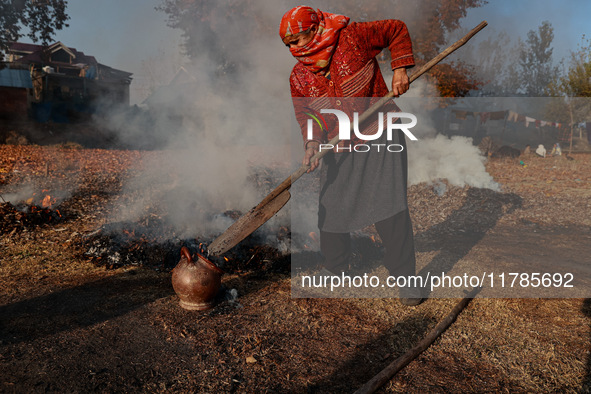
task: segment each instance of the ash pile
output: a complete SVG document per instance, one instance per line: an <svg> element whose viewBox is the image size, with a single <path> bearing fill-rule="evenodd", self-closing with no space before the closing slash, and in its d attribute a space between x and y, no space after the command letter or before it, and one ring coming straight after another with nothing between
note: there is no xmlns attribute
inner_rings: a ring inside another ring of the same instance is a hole
<svg viewBox="0 0 591 394"><path fill-rule="evenodd" d="M169 272L177 265L180 259L180 250L183 246L188 248L192 255L199 253L207 255L207 247L215 238L210 236L189 238L178 236L173 228L169 226L161 219L155 220L135 222L117 222L104 225L97 230L84 236L82 240L84 250L83 255L94 263L112 269L128 266L141 266L150 268L158 271ZM257 271L274 272L289 272L289 256L277 245L289 242L291 235L288 228L280 227L275 238L276 242L269 243L269 237L257 231L221 257L207 257L226 273L235 274ZM241 213L234 211L228 211L223 215L236 219Z"/></svg>
<svg viewBox="0 0 591 394"><path fill-rule="evenodd" d="M314 238L299 234L292 234L291 229L285 220L272 220L220 257L207 256L207 247L219 234L194 234L181 226L169 224L168 215L160 206L156 206L142 218L129 221L109 223L82 237L83 255L94 263L112 269L127 266L142 266L165 272L171 271L180 261L180 250L183 246L188 248L192 255L196 253L202 254L227 273L236 274L259 272L272 273L289 273L292 246L298 250L308 250L313 248ZM253 183L261 194L261 199L278 185L284 177L280 169L259 166L254 168L248 180ZM206 222L216 223L216 227L227 227L244 213L236 210L207 214ZM305 189L314 190L314 179L301 183ZM285 217L289 217L289 208L285 207L281 214ZM188 233L193 235L187 238Z"/></svg>

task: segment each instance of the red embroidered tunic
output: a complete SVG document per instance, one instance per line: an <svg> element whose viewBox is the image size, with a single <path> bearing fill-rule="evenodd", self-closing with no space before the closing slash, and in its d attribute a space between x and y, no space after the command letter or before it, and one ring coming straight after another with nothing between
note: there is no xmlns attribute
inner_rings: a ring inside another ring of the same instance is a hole
<svg viewBox="0 0 591 394"><path fill-rule="evenodd" d="M290 84L297 120L301 127L307 145L307 120L311 119L305 106L310 106L316 110L329 108L342 110L348 113L355 111L362 113L365 108L355 108L353 101L334 99L345 97L382 97L389 92L375 57L384 49L389 48L392 59L392 69L414 66L411 40L405 24L399 20L383 20L383 21L352 23L341 30L339 39L329 67L329 79L319 74L311 73L300 61L295 65L290 76ZM331 115L324 117L329 130L322 130L315 124L312 140L325 143L337 134L336 117ZM318 98L314 100L301 100L300 97ZM348 145L350 141L341 141L340 146ZM377 127L377 120L372 125Z"/></svg>

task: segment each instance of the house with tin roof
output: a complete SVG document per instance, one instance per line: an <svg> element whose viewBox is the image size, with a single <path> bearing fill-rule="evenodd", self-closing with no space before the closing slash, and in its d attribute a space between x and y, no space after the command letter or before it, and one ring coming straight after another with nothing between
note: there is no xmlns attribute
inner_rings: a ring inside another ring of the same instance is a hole
<svg viewBox="0 0 591 394"><path fill-rule="evenodd" d="M47 46L24 43L12 43L7 52L8 61L0 70L0 91L5 94L0 94L0 117L22 117L24 108L29 118L39 122L51 121L65 123L87 118L90 115L100 112L108 112L112 107L129 106L129 91L132 73L116 69L99 63L96 58L58 42Z"/></svg>

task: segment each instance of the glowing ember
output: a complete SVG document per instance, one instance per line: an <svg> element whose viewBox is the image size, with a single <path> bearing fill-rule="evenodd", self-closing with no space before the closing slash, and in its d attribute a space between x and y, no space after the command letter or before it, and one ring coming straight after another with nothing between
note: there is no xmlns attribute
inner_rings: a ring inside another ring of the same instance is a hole
<svg viewBox="0 0 591 394"><path fill-rule="evenodd" d="M33 193L33 196L23 201L27 206L33 206L37 205L41 208L45 208L50 209L57 201L57 199L49 194L49 190L45 189L41 192L44 197L43 198L37 193Z"/></svg>
<svg viewBox="0 0 591 394"><path fill-rule="evenodd" d="M44 208L51 208L51 207L55 202L55 198L53 198L49 195L47 195L42 199L41 204L41 206Z"/></svg>

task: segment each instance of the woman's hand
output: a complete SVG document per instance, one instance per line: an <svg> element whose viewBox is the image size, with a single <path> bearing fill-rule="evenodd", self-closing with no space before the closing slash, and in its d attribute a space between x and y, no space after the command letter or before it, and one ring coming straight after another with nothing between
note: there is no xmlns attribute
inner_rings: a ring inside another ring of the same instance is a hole
<svg viewBox="0 0 591 394"><path fill-rule="evenodd" d="M319 152L319 143L315 141L309 141L307 144L307 149L306 147L305 155L302 161L303 165L310 165L310 167L307 172L308 173L309 173L315 170L319 165L319 159L317 159L312 162L310 162L311 158L317 153Z"/></svg>
<svg viewBox="0 0 591 394"><path fill-rule="evenodd" d="M402 67L403 68L398 68L394 70L394 74L392 80L392 90L394 97L398 97L404 93L409 90L409 79L407 75L406 68Z"/></svg>

